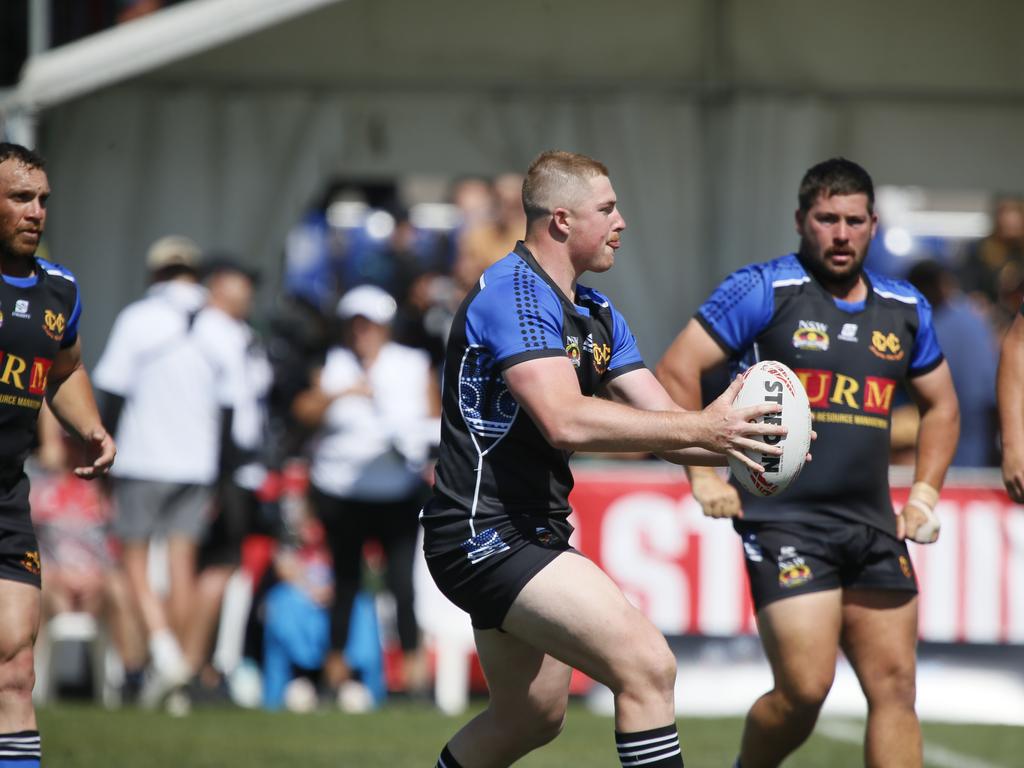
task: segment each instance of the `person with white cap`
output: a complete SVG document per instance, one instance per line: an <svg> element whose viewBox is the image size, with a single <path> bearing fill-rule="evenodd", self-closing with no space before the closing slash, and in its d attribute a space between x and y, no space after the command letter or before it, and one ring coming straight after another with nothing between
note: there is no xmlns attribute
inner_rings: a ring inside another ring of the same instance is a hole
<svg viewBox="0 0 1024 768"><path fill-rule="evenodd" d="M353 603L360 586L362 546L370 538L379 540L387 557L387 586L396 599L398 632L404 656L407 687L422 684L418 627L414 614L412 573L418 528L417 516L427 488L423 477L431 446L439 440L439 400L427 353L391 342L389 329L397 309L395 300L382 289L364 284L347 292L337 304L337 313L343 324L342 343L329 350L322 370L314 373L312 386L296 398L292 409L300 422L317 429L312 446L310 497L318 517L323 522L334 562L335 598L331 619L331 649L324 667L328 685L339 690L339 704L352 703L357 688L344 657Z"/></svg>
<svg viewBox="0 0 1024 768"><path fill-rule="evenodd" d="M122 461L113 475L114 529L123 544L122 563L149 638L152 675L142 691L142 704L155 706L190 679L191 671L180 646L195 600L197 542L205 530L213 487L218 472L225 410L232 401L225 389L232 379L223 374L221 355L193 333L194 318L207 301L207 292L198 282L200 249L192 240L178 235L157 239L145 257L151 284L144 297L124 308L117 317L93 377L100 392L104 425L120 440ZM151 539L166 537L169 587L166 601L153 589L149 577L149 547Z"/></svg>

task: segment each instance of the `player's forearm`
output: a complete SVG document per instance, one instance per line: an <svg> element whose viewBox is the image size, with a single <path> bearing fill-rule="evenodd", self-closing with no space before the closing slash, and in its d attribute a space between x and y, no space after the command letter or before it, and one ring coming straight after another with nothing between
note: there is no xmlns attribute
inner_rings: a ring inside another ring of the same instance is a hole
<svg viewBox="0 0 1024 768"><path fill-rule="evenodd" d="M47 399L54 414L66 428L81 439L102 428L102 424L88 375L84 367L78 364L66 377L49 382L47 390Z"/></svg>
<svg viewBox="0 0 1024 768"><path fill-rule="evenodd" d="M552 445L565 450L582 451L629 451L672 452L682 448L699 447L708 444L710 429L701 413L640 410L613 402L581 396L577 402L552 412L546 423L538 419L538 426Z"/></svg>
<svg viewBox="0 0 1024 768"><path fill-rule="evenodd" d="M712 467L726 466L728 461L725 455L717 453L701 448L686 448L673 451L656 452L657 457L669 462L684 466L692 477L691 470L702 471L713 471Z"/></svg>
<svg viewBox="0 0 1024 768"><path fill-rule="evenodd" d="M702 391L700 375L697 369L681 365L667 354L656 367L656 377L675 402L682 408L692 411L700 411L702 403ZM658 454L660 458L673 463L684 465L688 476L692 479L695 473L714 472L710 467L726 465L725 456L698 449L684 449L679 451ZM707 457L706 462L701 457Z"/></svg>
<svg viewBox="0 0 1024 768"><path fill-rule="evenodd" d="M1002 441L1005 452L1024 453L1024 392L1021 387L1024 382L1024 322L1017 320L1007 334L1003 342L997 377L997 397Z"/></svg>
<svg viewBox="0 0 1024 768"><path fill-rule="evenodd" d="M914 481L927 483L935 489L941 489L948 468L955 453L959 431L959 409L955 397L935 404L922 411L917 441Z"/></svg>
<svg viewBox="0 0 1024 768"><path fill-rule="evenodd" d="M702 392L700 374L698 370L682 366L667 356L657 366L655 373L658 380L676 403L684 409L692 411L700 410L702 403Z"/></svg>

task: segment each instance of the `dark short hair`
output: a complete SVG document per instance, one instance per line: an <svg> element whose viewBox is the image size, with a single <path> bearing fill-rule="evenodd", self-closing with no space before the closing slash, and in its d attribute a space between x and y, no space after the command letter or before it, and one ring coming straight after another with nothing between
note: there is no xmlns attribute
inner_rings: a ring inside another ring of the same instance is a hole
<svg viewBox="0 0 1024 768"><path fill-rule="evenodd" d="M45 170L45 161L40 155L24 146L18 144L6 142L0 142L0 163L10 160L15 160L31 168L35 168L41 170Z"/></svg>
<svg viewBox="0 0 1024 768"><path fill-rule="evenodd" d="M839 195L865 194L868 199L868 210L873 214L874 200L874 186L871 178L865 169L853 161L840 157L835 157L817 164L807 171L801 181L798 194L799 210L805 214L823 193L828 197Z"/></svg>

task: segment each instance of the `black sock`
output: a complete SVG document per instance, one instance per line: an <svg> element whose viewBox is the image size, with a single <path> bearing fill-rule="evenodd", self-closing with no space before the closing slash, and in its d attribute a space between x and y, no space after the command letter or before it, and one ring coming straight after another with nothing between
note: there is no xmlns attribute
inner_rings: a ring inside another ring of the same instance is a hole
<svg viewBox="0 0 1024 768"><path fill-rule="evenodd" d="M41 744L38 730L0 734L0 766L16 765L20 768L39 768L41 756Z"/></svg>
<svg viewBox="0 0 1024 768"><path fill-rule="evenodd" d="M453 757L447 745L445 745L437 762L435 768L462 768L461 764Z"/></svg>
<svg viewBox="0 0 1024 768"><path fill-rule="evenodd" d="M676 725L672 725L640 732L624 733L616 732L615 737L620 762L623 768L638 766L645 768L682 768L683 763Z"/></svg>

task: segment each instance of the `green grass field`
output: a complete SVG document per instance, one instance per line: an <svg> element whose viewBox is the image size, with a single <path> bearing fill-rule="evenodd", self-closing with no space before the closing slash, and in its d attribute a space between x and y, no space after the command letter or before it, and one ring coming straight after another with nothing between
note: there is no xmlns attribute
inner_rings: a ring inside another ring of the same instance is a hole
<svg viewBox="0 0 1024 768"><path fill-rule="evenodd" d="M299 715L201 707L183 719L131 709L109 711L86 705L50 706L38 712L44 747L44 765L49 768L278 768L285 766L311 768L431 768L445 739L469 717L448 718L425 705L397 704L368 715L345 715L334 712ZM925 724L925 742L936 758L925 763L942 767L1007 768L1024 765L1024 728ZM582 705L573 704L565 731L556 741L516 764L525 768L562 768L576 766L616 768L611 719L589 713ZM687 768L729 768L742 724L739 719L683 719L680 726ZM790 768L852 768L862 765L859 745L821 734L822 730L857 732L861 724L843 723L829 730L827 722L786 766Z"/></svg>

